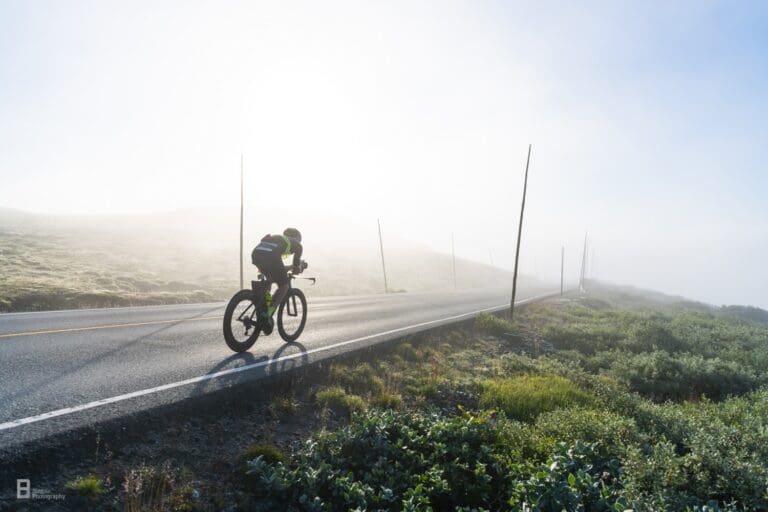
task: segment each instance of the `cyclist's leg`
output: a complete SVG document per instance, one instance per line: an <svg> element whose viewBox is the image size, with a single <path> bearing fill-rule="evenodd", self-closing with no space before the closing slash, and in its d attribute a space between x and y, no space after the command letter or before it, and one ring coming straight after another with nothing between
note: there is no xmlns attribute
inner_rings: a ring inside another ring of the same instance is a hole
<svg viewBox="0 0 768 512"><path fill-rule="evenodd" d="M254 251L252 254L252 262L257 268L262 275L267 279L264 288L265 292L267 293L271 290L272 282L270 276L272 268L272 259L268 253L261 253ZM260 302L257 306L261 316L268 318L266 304L265 302L266 296L262 296Z"/></svg>
<svg viewBox="0 0 768 512"><path fill-rule="evenodd" d="M281 259L279 263L279 270L275 268L274 282L279 286L272 297L272 304L269 313L271 317L272 315L286 297L289 290L289 278Z"/></svg>
<svg viewBox="0 0 768 512"><path fill-rule="evenodd" d="M285 297L289 288L289 281L287 272L280 256L276 254L266 253L258 254L254 253L253 261L269 281L277 284L278 288L272 296L272 303L267 314L270 318Z"/></svg>

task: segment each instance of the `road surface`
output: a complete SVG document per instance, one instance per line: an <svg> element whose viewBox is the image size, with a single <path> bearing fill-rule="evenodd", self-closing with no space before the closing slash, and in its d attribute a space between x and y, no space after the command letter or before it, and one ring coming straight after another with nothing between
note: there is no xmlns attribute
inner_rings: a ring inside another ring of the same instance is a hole
<svg viewBox="0 0 768 512"><path fill-rule="evenodd" d="M255 379L347 351L470 317L482 310L500 309L508 305L508 290L478 290L474 291L310 298L307 326L297 344L285 345L276 331L270 336L260 338L247 354L234 354L226 345L222 336L223 303L3 314L0 318L0 448L145 408L155 407L213 391L246 380ZM534 291L520 293L521 300L532 296Z"/></svg>

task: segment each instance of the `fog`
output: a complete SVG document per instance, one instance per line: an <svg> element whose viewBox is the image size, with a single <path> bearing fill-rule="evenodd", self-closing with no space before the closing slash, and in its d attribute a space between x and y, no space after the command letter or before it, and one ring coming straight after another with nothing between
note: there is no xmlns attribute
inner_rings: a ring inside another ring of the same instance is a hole
<svg viewBox="0 0 768 512"><path fill-rule="evenodd" d="M0 209L0 282L7 309L54 307L97 307L105 305L148 304L159 302L212 301L228 299L239 287L239 209L208 209L145 214L79 215L47 215ZM325 215L319 211L280 212L279 218L302 220L304 259L310 266L302 277L315 277L316 283L298 282L308 295L353 295L385 292L377 224L367 226L355 219ZM391 292L445 291L490 288L507 295L511 289L512 273L486 263L479 263L432 250L417 241L408 240L385 229L382 234L387 275L387 289ZM251 263L250 251L266 233L282 231L267 229L264 219L276 213L250 209L244 217L244 284L257 277L258 271ZM550 280L542 280L524 271L518 278L519 287L524 294L552 292L558 286Z"/></svg>
<svg viewBox="0 0 768 512"><path fill-rule="evenodd" d="M458 259L512 269L527 144L533 145L520 266L525 275L558 282L561 246L566 247L566 279L572 284L578 276L584 233L591 239L589 274L600 279L645 287L715 303L744 303L768 307L768 279L763 262L768 243L765 159L766 69L765 46L756 34L766 34L766 8L756 3L681 2L673 4L464 2L363 4L358 2L77 3L3 2L0 15L0 206L53 215L80 215L83 222L106 215L128 214L113 222L153 227L158 212L178 212L174 231L187 233L186 238L230 247L237 234L240 158L244 154L247 240L252 244L261 234L291 225L303 229L309 249L328 255L377 250L376 218L395 254L416 246L448 256L453 238Z"/></svg>

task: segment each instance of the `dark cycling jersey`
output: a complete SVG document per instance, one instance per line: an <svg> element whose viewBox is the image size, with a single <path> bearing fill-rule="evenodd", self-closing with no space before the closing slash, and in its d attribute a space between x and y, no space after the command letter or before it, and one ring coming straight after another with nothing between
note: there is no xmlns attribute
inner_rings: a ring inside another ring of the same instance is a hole
<svg viewBox="0 0 768 512"><path fill-rule="evenodd" d="M257 255L260 256L272 255L278 259L293 254L293 266L297 268L300 264L303 248L300 242L294 238L281 235L276 235L268 234L263 237L259 245L255 247L252 253L252 260L256 263Z"/></svg>

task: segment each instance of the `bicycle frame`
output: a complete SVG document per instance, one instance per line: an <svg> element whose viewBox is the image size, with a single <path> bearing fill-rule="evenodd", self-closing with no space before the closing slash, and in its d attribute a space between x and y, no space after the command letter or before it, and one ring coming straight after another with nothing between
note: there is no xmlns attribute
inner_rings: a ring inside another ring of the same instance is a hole
<svg viewBox="0 0 768 512"><path fill-rule="evenodd" d="M266 306L265 301L266 293L270 292L273 282L266 278L265 274L259 273L257 280L251 280L252 289L257 295L258 304L257 309ZM296 303L296 297L290 294L286 303L286 312L288 316L294 317L298 317L298 309ZM316 277L298 277L289 272L288 289L293 289L292 282L295 279L309 280L313 286L316 284ZM274 306L279 307L279 304ZM238 319L243 319L242 316Z"/></svg>

